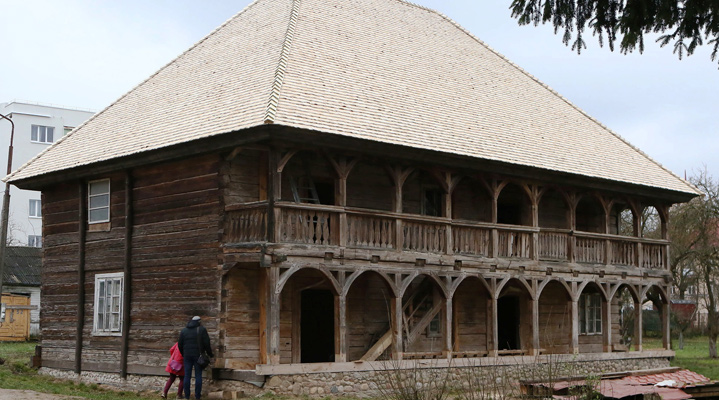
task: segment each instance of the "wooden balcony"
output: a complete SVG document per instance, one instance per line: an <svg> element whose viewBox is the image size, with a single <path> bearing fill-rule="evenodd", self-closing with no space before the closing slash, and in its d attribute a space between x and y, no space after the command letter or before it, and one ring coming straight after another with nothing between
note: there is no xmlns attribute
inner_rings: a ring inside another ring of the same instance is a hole
<svg viewBox="0 0 719 400"><path fill-rule="evenodd" d="M457 254L490 258L535 260L625 266L661 270L667 269L668 241L615 235L536 227L499 224L335 206L276 202L273 209L275 242L390 250L446 254ZM226 206L225 243L268 242L268 201Z"/></svg>

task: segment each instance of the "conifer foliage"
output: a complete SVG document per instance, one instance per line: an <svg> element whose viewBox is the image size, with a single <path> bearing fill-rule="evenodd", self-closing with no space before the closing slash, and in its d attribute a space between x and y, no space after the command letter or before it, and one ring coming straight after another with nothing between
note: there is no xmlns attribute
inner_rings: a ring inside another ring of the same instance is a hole
<svg viewBox="0 0 719 400"><path fill-rule="evenodd" d="M513 17L517 19L520 25L545 23L552 22L556 33L563 31L563 42L579 53L587 47L583 36L587 29L597 38L600 46L607 44L613 52L615 48L615 42L619 41L619 49L623 54L638 50L641 54L644 50L644 35L652 32L661 34L657 41L662 47L671 44L679 58L693 54L696 48L705 44L712 47L711 57L712 61L718 60L719 46L719 0L526 0L513 0L510 7Z"/></svg>

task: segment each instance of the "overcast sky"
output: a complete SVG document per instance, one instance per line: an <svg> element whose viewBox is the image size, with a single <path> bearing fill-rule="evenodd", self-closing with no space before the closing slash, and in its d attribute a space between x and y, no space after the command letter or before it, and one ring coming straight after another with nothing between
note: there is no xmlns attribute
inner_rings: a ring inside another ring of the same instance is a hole
<svg viewBox="0 0 719 400"><path fill-rule="evenodd" d="M496 50L548 85L680 176L705 167L719 179L719 72L716 62L710 62L708 48L699 49L695 55L679 61L669 47L661 48L649 38L645 53L625 55L600 48L593 37L587 37L588 47L580 56L563 45L550 26L518 26L508 8L512 0L416 0L420 4L438 10L456 21ZM126 0L119 1L99 0L0 0L0 102L17 99L99 110L107 106L246 6L251 1Z"/></svg>

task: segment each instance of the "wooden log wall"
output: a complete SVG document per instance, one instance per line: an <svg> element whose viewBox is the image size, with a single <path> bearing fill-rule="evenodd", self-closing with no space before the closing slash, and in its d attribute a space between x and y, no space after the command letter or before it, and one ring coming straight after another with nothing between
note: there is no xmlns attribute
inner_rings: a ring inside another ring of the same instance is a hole
<svg viewBox="0 0 719 400"><path fill-rule="evenodd" d="M224 163L222 170L222 179L224 191L224 198L225 204L238 204L262 200L266 200L267 189L266 184L267 179L266 175L267 167L267 152L250 149L241 149L235 154L230 155L228 160Z"/></svg>
<svg viewBox="0 0 719 400"><path fill-rule="evenodd" d="M539 328L540 347L544 352L554 354L562 354L571 353L571 308L569 303L570 299L566 290L560 283L552 283L545 288L542 292L539 301Z"/></svg>
<svg viewBox="0 0 719 400"><path fill-rule="evenodd" d="M127 363L129 372L149 367L161 372L170 348L177 339L180 330L193 315L202 315L216 345L219 284L218 262L219 248L218 236L222 212L219 179L219 157L212 155L177 162L158 165L133 171L134 224L130 268L132 291ZM79 204L78 182L71 182L46 188L43 192L44 236L45 250L41 325L43 340L43 364L55 367L69 366L67 360L74 359L74 341L76 337L78 248ZM119 172L91 179L111 179L110 222L88 225L85 242L84 319L82 338L82 370L121 372L122 339L120 335L107 336L93 335L95 274L123 272L125 263L125 173Z"/></svg>
<svg viewBox="0 0 719 400"><path fill-rule="evenodd" d="M453 218L458 219L487 222L492 222L492 200L486 188L479 181L468 179L462 179L454 190L453 195L453 203L452 207L453 213Z"/></svg>
<svg viewBox="0 0 719 400"><path fill-rule="evenodd" d="M360 161L355 166L349 175L347 182L347 206L387 211L393 211L393 202L394 184L388 175L387 171L380 165L370 164Z"/></svg>
<svg viewBox="0 0 719 400"><path fill-rule="evenodd" d="M258 264L244 263L232 268L223 278L222 318L219 327L221 332L223 352L222 353L223 367L234 369L254 369L260 358L261 351L259 334L260 330L260 274L264 273Z"/></svg>
<svg viewBox="0 0 719 400"><path fill-rule="evenodd" d="M475 352L481 354L489 350L488 343L488 330L491 326L488 322L489 293L476 279L470 279L463 282L457 289L453 298L454 303L453 307L454 315L454 350L460 354L465 353L470 354Z"/></svg>

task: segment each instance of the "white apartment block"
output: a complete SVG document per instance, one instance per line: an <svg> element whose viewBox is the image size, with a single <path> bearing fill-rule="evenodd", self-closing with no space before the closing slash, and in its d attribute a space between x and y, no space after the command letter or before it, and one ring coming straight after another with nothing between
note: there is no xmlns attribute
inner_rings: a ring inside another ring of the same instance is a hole
<svg viewBox="0 0 719 400"><path fill-rule="evenodd" d="M90 110L67 108L60 106L35 103L15 100L7 103L0 103L0 113L12 119L15 125L14 140L13 144L14 148L12 170L16 169L22 165L88 119L95 112ZM41 195L39 191L22 190L11 185L11 193L9 225L8 235L11 245L42 247ZM8 121L0 118L0 168L4 177L6 171L11 125Z"/></svg>

